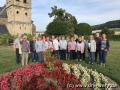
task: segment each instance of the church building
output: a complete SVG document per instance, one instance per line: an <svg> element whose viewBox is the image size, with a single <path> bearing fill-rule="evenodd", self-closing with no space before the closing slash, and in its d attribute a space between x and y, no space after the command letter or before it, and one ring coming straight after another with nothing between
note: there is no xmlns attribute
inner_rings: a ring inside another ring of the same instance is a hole
<svg viewBox="0 0 120 90"><path fill-rule="evenodd" d="M6 4L2 7L0 7L0 33L10 33L11 35L24 34L24 33L28 34L32 34L36 31L35 29L35 25L33 23L32 18L32 14L31 10L32 10L31 0L6 0Z"/></svg>

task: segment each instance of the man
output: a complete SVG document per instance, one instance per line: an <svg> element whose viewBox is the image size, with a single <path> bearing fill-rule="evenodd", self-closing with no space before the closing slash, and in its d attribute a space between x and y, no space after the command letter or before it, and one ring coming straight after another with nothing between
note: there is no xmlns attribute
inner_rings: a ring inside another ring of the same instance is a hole
<svg viewBox="0 0 120 90"><path fill-rule="evenodd" d="M66 56L67 44L67 39L66 41L64 36L61 37L63 38L59 41L60 53L60 59L65 60L66 60Z"/></svg>
<svg viewBox="0 0 120 90"><path fill-rule="evenodd" d="M14 44L14 46L13 44L16 54L16 63L19 64L20 64L20 58L21 50L20 39L23 37L20 35L19 34L18 38L15 39Z"/></svg>
<svg viewBox="0 0 120 90"><path fill-rule="evenodd" d="M35 48L36 38L34 36L32 40L30 43L30 50L32 54L32 62L38 61L37 60L37 54Z"/></svg>
<svg viewBox="0 0 120 90"><path fill-rule="evenodd" d="M95 38L96 42L96 49L95 58L95 62L97 62L101 60L101 44L102 38L100 37L100 33L96 33L96 40ZM97 60L98 58L99 55L99 60Z"/></svg>

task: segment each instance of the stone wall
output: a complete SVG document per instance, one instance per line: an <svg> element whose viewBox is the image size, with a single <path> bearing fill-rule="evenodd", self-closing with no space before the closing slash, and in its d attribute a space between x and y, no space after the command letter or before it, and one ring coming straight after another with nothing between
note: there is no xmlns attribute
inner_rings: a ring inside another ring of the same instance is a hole
<svg viewBox="0 0 120 90"><path fill-rule="evenodd" d="M7 24L7 18L0 18L0 25L3 25Z"/></svg>

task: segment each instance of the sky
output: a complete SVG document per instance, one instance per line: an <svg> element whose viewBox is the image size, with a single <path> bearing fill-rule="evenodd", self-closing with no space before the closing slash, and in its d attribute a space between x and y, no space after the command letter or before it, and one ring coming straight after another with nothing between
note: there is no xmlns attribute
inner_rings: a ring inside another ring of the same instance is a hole
<svg viewBox="0 0 120 90"><path fill-rule="evenodd" d="M82 22L89 23L91 25L95 25L107 22L107 21L116 20L120 19L120 0L32 0L32 18L36 26L38 32L39 31L44 31L46 30L46 26L53 20L53 18L49 18L48 13L51 12L51 7L55 6L55 5L59 7L57 8L62 8L66 10L66 11L70 13L74 16L75 16L79 24L80 23L84 23ZM4 5L6 0L0 0L0 6L2 6Z"/></svg>

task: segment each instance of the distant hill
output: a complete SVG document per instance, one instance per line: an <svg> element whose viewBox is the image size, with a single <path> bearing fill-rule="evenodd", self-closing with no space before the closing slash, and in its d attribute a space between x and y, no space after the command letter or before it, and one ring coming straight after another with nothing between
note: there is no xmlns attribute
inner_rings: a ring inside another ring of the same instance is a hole
<svg viewBox="0 0 120 90"><path fill-rule="evenodd" d="M103 29L104 27L111 28L120 28L120 20L113 20L115 21L111 21L101 24L92 26L93 30Z"/></svg>

